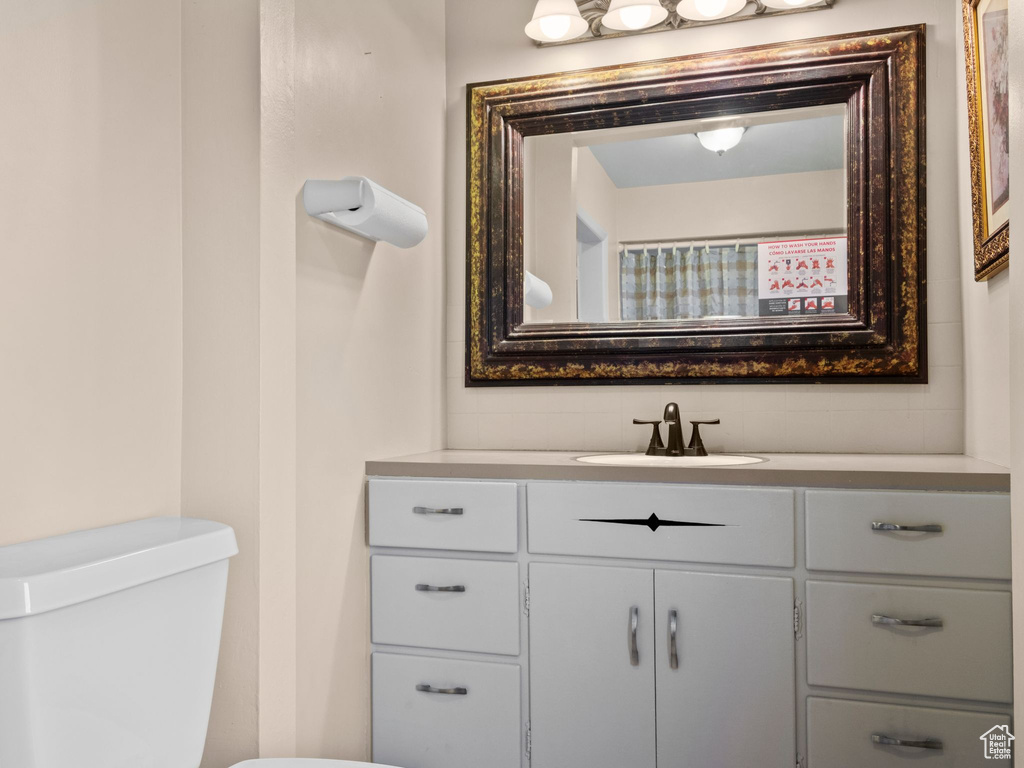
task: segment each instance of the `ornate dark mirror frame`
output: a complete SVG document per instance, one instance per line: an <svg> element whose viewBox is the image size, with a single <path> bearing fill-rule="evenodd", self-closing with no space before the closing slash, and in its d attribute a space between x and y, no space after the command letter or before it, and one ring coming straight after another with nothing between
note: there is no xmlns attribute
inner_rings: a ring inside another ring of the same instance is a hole
<svg viewBox="0 0 1024 768"><path fill-rule="evenodd" d="M468 86L467 359L467 386L609 383L805 382L820 381L919 383L926 382L924 26L916 26ZM523 325L523 149L526 136L824 105L847 105L848 228L850 277L849 315L772 320L770 330L747 319L648 324L636 323Z"/></svg>

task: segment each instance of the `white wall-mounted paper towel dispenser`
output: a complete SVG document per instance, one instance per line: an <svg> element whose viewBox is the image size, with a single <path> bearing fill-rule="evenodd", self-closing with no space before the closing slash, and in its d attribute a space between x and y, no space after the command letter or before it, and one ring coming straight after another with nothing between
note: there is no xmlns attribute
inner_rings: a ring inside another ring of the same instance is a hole
<svg viewBox="0 0 1024 768"><path fill-rule="evenodd" d="M428 231L427 217L422 209L364 177L353 176L338 180L307 180L303 187L303 204L308 214L374 241L383 240L402 248L410 248L422 242Z"/></svg>
<svg viewBox="0 0 1024 768"><path fill-rule="evenodd" d="M549 284L534 275L530 272L524 270L524 300L526 304L532 307L542 309L550 306L553 300L553 294Z"/></svg>

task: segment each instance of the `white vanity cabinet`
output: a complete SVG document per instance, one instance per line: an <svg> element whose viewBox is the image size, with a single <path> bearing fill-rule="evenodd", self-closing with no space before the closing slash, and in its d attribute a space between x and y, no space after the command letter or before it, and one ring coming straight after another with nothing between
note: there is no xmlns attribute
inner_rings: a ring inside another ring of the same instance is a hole
<svg viewBox="0 0 1024 768"><path fill-rule="evenodd" d="M419 768L890 768L898 766L986 766L981 736L990 728L1011 725L1011 656L1009 570L1009 503L1007 494L676 483L379 476L369 480L373 666L373 752L376 762Z"/></svg>
<svg viewBox="0 0 1024 768"><path fill-rule="evenodd" d="M795 702L792 579L594 566L535 563L530 566L530 658L532 761L534 768L589 768L602 765L687 766L696 754L703 756L700 765L744 768L795 763L795 706L778 707L779 702ZM726 723L744 738L723 738L722 723Z"/></svg>

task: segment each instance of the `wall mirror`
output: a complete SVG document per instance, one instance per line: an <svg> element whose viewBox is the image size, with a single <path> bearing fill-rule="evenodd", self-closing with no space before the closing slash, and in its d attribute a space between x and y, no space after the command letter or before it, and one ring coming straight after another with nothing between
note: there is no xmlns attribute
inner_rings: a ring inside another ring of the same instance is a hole
<svg viewBox="0 0 1024 768"><path fill-rule="evenodd" d="M923 27L914 27L469 86L467 383L471 385L635 382L790 381L925 382Z"/></svg>

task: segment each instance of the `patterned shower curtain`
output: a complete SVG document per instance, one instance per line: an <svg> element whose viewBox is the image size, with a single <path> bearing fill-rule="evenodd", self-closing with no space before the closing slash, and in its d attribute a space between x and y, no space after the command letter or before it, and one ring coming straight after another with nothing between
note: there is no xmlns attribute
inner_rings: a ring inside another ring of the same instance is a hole
<svg viewBox="0 0 1024 768"><path fill-rule="evenodd" d="M626 321L691 319L725 315L742 316L757 316L759 312L757 277L757 244L748 245L699 248L664 246L646 246L630 247L620 252L620 284L621 318Z"/></svg>

